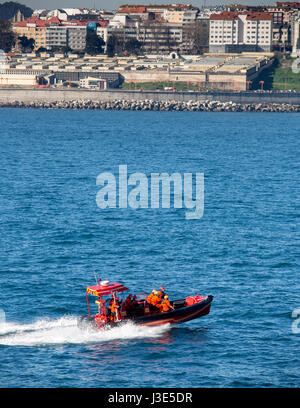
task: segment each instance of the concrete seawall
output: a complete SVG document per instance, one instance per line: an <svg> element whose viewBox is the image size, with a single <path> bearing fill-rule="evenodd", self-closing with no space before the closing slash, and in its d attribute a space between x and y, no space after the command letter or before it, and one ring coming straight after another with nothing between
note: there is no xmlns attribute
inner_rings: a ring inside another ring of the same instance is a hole
<svg viewBox="0 0 300 408"><path fill-rule="evenodd" d="M0 104L10 104L16 101L28 104L32 102L45 103L64 101L82 101L87 100L91 101L112 102L117 100L138 101L150 100L160 102L174 101L179 102L217 101L222 102L232 102L242 104L259 104L269 103L281 104L300 105L300 92L296 93L290 92L277 93L241 92L191 92L153 91L137 91L115 90L101 91L70 89L61 90L55 89L20 89L0 88Z"/></svg>

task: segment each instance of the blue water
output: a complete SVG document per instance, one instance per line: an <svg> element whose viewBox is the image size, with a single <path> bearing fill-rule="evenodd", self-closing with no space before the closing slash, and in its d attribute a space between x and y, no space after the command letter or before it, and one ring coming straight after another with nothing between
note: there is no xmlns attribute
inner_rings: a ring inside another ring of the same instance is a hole
<svg viewBox="0 0 300 408"><path fill-rule="evenodd" d="M292 311L300 306L299 282L299 148L300 114L265 113L118 112L1 109L0 114L0 306L6 314L6 323L0 324L0 387L299 387L299 335L292 332ZM146 328L129 325L102 333L79 330L75 319L86 312L85 287L95 282L95 274L102 278L125 283L133 293L148 292L163 285L172 299L192 294L214 295L211 313L203 318L173 327ZM205 173L205 215L199 220L186 220L185 209L99 209L96 204L96 176L105 171L117 173L119 164L127 164L129 174L139 171L148 175L152 172Z"/></svg>

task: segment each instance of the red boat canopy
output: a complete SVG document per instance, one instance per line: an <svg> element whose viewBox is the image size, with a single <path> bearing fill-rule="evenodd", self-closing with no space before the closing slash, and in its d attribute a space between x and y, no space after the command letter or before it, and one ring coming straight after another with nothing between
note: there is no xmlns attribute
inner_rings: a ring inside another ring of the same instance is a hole
<svg viewBox="0 0 300 408"><path fill-rule="evenodd" d="M95 296L100 296L107 295L111 294L115 292L120 292L128 290L128 288L123 285L119 283L111 283L107 281L100 281L99 285L92 286L88 286L86 292Z"/></svg>

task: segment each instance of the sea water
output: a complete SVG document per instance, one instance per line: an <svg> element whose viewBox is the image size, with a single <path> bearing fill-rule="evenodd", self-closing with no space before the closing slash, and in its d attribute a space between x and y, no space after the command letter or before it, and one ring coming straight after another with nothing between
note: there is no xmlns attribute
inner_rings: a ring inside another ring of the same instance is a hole
<svg viewBox="0 0 300 408"><path fill-rule="evenodd" d="M1 109L0 114L0 310L0 361L1 387L299 387L299 333L297 319L300 306L299 285L299 149L300 115L277 113L128 112ZM214 296L210 314L179 326L139 327L129 323L105 332L77 328L77 317L87 313L85 291L87 286L95 284L95 276L125 284L132 293L147 293L163 285L172 300L195 294ZM96 203L98 174L105 172L116 173L119 165L126 165L129 173L204 173L204 211L201 219L185 219L185 208L99 208Z"/></svg>

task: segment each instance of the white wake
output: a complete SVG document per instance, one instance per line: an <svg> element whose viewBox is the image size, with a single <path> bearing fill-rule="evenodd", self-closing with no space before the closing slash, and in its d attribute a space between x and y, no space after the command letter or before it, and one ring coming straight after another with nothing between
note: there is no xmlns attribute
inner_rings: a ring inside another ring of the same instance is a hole
<svg viewBox="0 0 300 408"><path fill-rule="evenodd" d="M159 337L169 329L170 325L166 325L154 327L138 326L128 322L123 325L107 330L103 330L96 331L90 328L84 329L77 327L77 318L73 316L69 317L63 317L55 320L49 319L43 319L30 324L21 324L4 322L0 324L0 345L15 346L41 346L50 345L73 344L81 344L106 342L114 340L135 339L140 338Z"/></svg>

